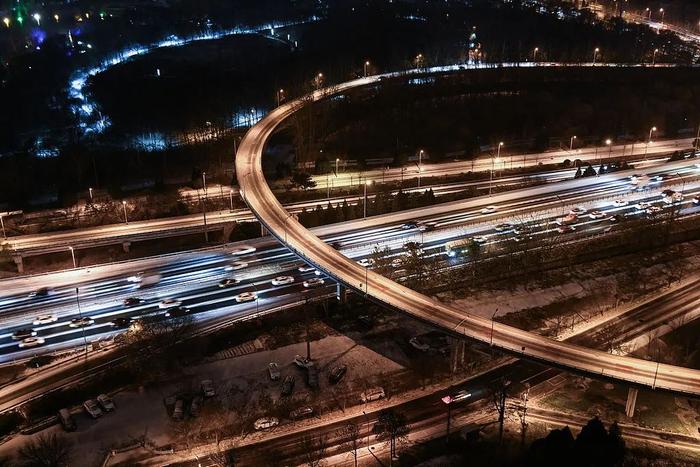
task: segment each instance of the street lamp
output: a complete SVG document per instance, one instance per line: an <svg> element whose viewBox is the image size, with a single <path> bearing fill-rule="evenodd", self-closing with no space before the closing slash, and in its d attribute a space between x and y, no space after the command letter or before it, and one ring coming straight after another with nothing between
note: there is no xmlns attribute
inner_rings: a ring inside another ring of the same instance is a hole
<svg viewBox="0 0 700 467"><path fill-rule="evenodd" d="M612 145L612 140L610 139L606 139L605 143L608 147L609 149L608 158L610 161L611 157ZM601 161L601 167L602 165L602 159Z"/></svg>
<svg viewBox="0 0 700 467"><path fill-rule="evenodd" d="M419 154L418 173L418 188L420 188L421 184L422 163L422 159L424 152L424 151L422 148L420 151L419 149Z"/></svg>
<svg viewBox="0 0 700 467"><path fill-rule="evenodd" d="M500 150L504 143L500 141L498 147L497 151L497 155L495 159L492 156L492 163L490 172L489 187L489 196L491 196L492 192L492 182L493 178L494 166L496 162L500 162Z"/></svg>
<svg viewBox="0 0 700 467"><path fill-rule="evenodd" d="M368 67L370 64L370 62L369 61L365 61L364 64L364 77L367 77L368 73Z"/></svg>
<svg viewBox="0 0 700 467"><path fill-rule="evenodd" d="M315 79L315 82L317 89L320 89L323 83L324 76L323 73L318 73Z"/></svg>
<svg viewBox="0 0 700 467"><path fill-rule="evenodd" d="M336 178L338 175L339 167L339 163L340 159L338 158L336 158L335 165Z"/></svg>
<svg viewBox="0 0 700 467"><path fill-rule="evenodd" d="M206 172L203 171L202 173L203 189L206 195L207 190L206 181Z"/></svg>
<svg viewBox="0 0 700 467"><path fill-rule="evenodd" d="M38 13L34 13L32 16L35 21L36 21L37 25L40 25L41 15Z"/></svg>
<svg viewBox="0 0 700 467"><path fill-rule="evenodd" d="M371 182L367 180L364 185L364 197L363 214L363 218L366 218L367 214L367 188L368 186Z"/></svg>
<svg viewBox="0 0 700 467"><path fill-rule="evenodd" d="M647 142L645 149L645 161L647 156L649 146L651 142L652 138L652 134L657 131L657 127L656 126L652 126L650 130Z"/></svg>
<svg viewBox="0 0 700 467"><path fill-rule="evenodd" d="M416 68L420 68L422 64L423 60L423 56L422 53L419 53L415 58Z"/></svg>
<svg viewBox="0 0 700 467"><path fill-rule="evenodd" d="M58 14L54 14L53 17L56 23L60 22L59 21L59 16Z"/></svg>
<svg viewBox="0 0 700 467"><path fill-rule="evenodd" d="M660 8L659 11L661 14L661 19L660 24L663 25L664 23L664 17L665 13L664 8Z"/></svg>
<svg viewBox="0 0 700 467"><path fill-rule="evenodd" d="M68 247L71 253L72 257L73 264L73 268L76 269L77 267L76 260L74 252L74 248L71 246Z"/></svg>
<svg viewBox="0 0 700 467"><path fill-rule="evenodd" d="M129 224L128 219L126 205L126 201L122 201L124 217L125 217L125 222L127 225Z"/></svg>
<svg viewBox="0 0 700 467"><path fill-rule="evenodd" d="M533 62L536 62L537 60L537 54L539 50L538 46L537 48L536 46L533 51Z"/></svg>
<svg viewBox="0 0 700 467"><path fill-rule="evenodd" d="M595 66L597 58L598 54L600 51L600 49L596 47L594 50L593 57L593 63Z"/></svg>
<svg viewBox="0 0 700 467"><path fill-rule="evenodd" d="M6 17L4 17L3 20L3 22L8 29L10 26L10 18Z"/></svg>
<svg viewBox="0 0 700 467"><path fill-rule="evenodd" d="M442 402L446 404L447 408L447 416L446 439L446 443L449 443L450 430L451 414L451 405L453 401L452 397L448 395L446 396L441 398Z"/></svg>
<svg viewBox="0 0 700 467"><path fill-rule="evenodd" d="M283 89L279 89L277 93L277 104L278 108L281 102L284 98L284 91Z"/></svg>
<svg viewBox="0 0 700 467"><path fill-rule="evenodd" d="M657 47L653 52L652 66L656 65L655 64L656 58L656 56L659 51L659 50Z"/></svg>
<svg viewBox="0 0 700 467"><path fill-rule="evenodd" d="M93 188L91 187L89 187L89 196L91 203L93 200Z"/></svg>
<svg viewBox="0 0 700 467"><path fill-rule="evenodd" d="M570 138L570 153L573 149L573 143L576 138L577 140L577 136L575 135Z"/></svg>
<svg viewBox="0 0 700 467"><path fill-rule="evenodd" d="M648 13L648 19L650 22L651 18L651 13L652 15L651 9L647 7L644 11Z"/></svg>

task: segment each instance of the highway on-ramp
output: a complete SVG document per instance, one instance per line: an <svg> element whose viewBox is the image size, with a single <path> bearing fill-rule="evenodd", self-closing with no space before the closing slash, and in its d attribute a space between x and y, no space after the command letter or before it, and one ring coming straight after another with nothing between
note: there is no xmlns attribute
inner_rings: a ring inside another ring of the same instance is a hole
<svg viewBox="0 0 700 467"><path fill-rule="evenodd" d="M517 355L586 374L652 388L660 388L680 394L700 396L700 371L645 360L613 355L603 352L553 340L472 315L407 288L369 270L343 255L314 235L289 214L275 197L268 185L262 170L262 156L264 147L268 139L280 124L302 106L357 87L375 84L400 75L388 74L359 79L314 92L310 97L293 101L279 107L250 129L242 141L236 159L236 171L243 198L252 211L271 233L303 259L317 267L342 284L376 301L449 331L484 342ZM562 184L571 187L584 187L590 183L590 179L579 179ZM513 195L506 193L492 196L491 203L507 202ZM444 68L413 70L412 74L448 72ZM547 186L530 189L531 194L544 193L553 188ZM612 176L600 176L598 181ZM475 206L481 200L474 200Z"/></svg>

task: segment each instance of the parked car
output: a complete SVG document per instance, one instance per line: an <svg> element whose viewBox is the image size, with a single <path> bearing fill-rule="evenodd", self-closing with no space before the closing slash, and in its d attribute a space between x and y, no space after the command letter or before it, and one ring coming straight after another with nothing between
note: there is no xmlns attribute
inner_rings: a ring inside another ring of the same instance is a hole
<svg viewBox="0 0 700 467"><path fill-rule="evenodd" d="M107 412L111 412L115 410L115 405L113 399L109 396L105 394L101 394L97 396L97 401L103 411Z"/></svg>
<svg viewBox="0 0 700 467"><path fill-rule="evenodd" d="M271 428L277 426L279 423L279 419L272 417L266 417L258 419L254 423L254 428L257 430L261 430Z"/></svg>
<svg viewBox="0 0 700 467"><path fill-rule="evenodd" d="M89 399L83 403L83 407L86 412L94 419L101 417L103 413L98 404L95 400Z"/></svg>
<svg viewBox="0 0 700 467"><path fill-rule="evenodd" d="M48 314L44 315L39 315L33 322L34 325L37 325L48 324L56 322L58 319L57 315L51 314Z"/></svg>
<svg viewBox="0 0 700 467"><path fill-rule="evenodd" d="M283 396L287 396L291 395L294 389L295 382L295 378L293 376L289 375L284 378L282 385L281 392L282 397Z"/></svg>
<svg viewBox="0 0 700 467"><path fill-rule="evenodd" d="M184 417L184 401L182 398L178 398L175 403L173 410L172 417L175 420L182 420Z"/></svg>
<svg viewBox="0 0 700 467"><path fill-rule="evenodd" d="M339 365L334 367L333 367L329 373L329 382L332 384L336 384L342 380L347 371L347 365Z"/></svg>
<svg viewBox="0 0 700 467"><path fill-rule="evenodd" d="M240 294L239 294L234 297L236 302L239 303L248 302L257 300L258 297L256 292L244 292Z"/></svg>
<svg viewBox="0 0 700 467"><path fill-rule="evenodd" d="M303 368L309 368L307 367L313 364L311 360L306 357L302 357L302 356L297 354L294 358L294 362L298 367Z"/></svg>
<svg viewBox="0 0 700 467"><path fill-rule="evenodd" d="M651 207L651 203L643 201L639 201L633 206L637 209L642 211L647 209L647 208Z"/></svg>
<svg viewBox="0 0 700 467"><path fill-rule="evenodd" d="M232 278L226 278L221 280L218 284L219 288L224 288L238 284L240 282L238 279Z"/></svg>
<svg viewBox="0 0 700 467"><path fill-rule="evenodd" d="M236 256L253 253L256 251L256 248L248 245L242 245L232 249L230 252L231 255Z"/></svg>
<svg viewBox="0 0 700 467"><path fill-rule="evenodd" d="M312 288L316 287L321 286L325 283L324 279L318 278L313 278L303 282L303 286L306 288Z"/></svg>
<svg viewBox="0 0 700 467"><path fill-rule="evenodd" d="M59 410L58 415L58 419L64 430L70 432L77 430L77 425L69 410L64 408Z"/></svg>
<svg viewBox="0 0 700 467"><path fill-rule="evenodd" d="M315 271L316 270L315 267L304 264L303 266L298 267L298 271L303 273Z"/></svg>
<svg viewBox="0 0 700 467"><path fill-rule="evenodd" d="M295 280L293 276L278 276L271 281L271 284L275 286L286 285L294 283Z"/></svg>
<svg viewBox="0 0 700 467"><path fill-rule="evenodd" d="M94 324L94 319L93 319L89 317L83 317L79 318L76 318L70 321L70 322L69 326L73 328L78 328L88 326Z"/></svg>
<svg viewBox="0 0 700 467"><path fill-rule="evenodd" d="M312 407L304 406L305 407L300 407L291 411L288 417L293 420L297 420L308 417L313 415L314 411Z"/></svg>
<svg viewBox="0 0 700 467"><path fill-rule="evenodd" d="M24 328L26 329L20 329L15 331L12 335L12 339L15 340L22 340L27 338L36 336L37 332L32 329L28 328Z"/></svg>
<svg viewBox="0 0 700 467"><path fill-rule="evenodd" d="M22 348L30 348L35 347L41 345L45 343L45 339L41 337L29 337L24 339L19 343L19 347Z"/></svg>
<svg viewBox="0 0 700 467"><path fill-rule="evenodd" d="M367 390L363 392L360 396L361 402L366 403L384 398L386 393L382 387L376 387Z"/></svg>
<svg viewBox="0 0 700 467"><path fill-rule="evenodd" d="M195 396L192 401L190 405L190 409L189 412L192 417L198 417L201 411L201 407L203 402L203 400L202 396Z"/></svg>
<svg viewBox="0 0 700 467"><path fill-rule="evenodd" d="M173 307L180 306L182 303L182 301L178 299L174 298L169 298L161 301L159 305L160 310L161 309L165 309Z"/></svg>
<svg viewBox="0 0 700 467"><path fill-rule="evenodd" d="M271 381L275 381L279 380L281 375L280 372L278 364L275 362L270 362L268 365L268 371Z"/></svg>
<svg viewBox="0 0 700 467"><path fill-rule="evenodd" d="M204 396L208 398L213 397L216 395L215 389L212 380L208 379L206 379L201 381L200 386L201 391Z"/></svg>
<svg viewBox="0 0 700 467"><path fill-rule="evenodd" d="M391 266L394 268L399 268L403 266L403 259L401 258L396 258L391 261Z"/></svg>
<svg viewBox="0 0 700 467"><path fill-rule="evenodd" d="M426 222L419 222L419 227L418 225L419 230L424 232L428 231L432 231L436 229L438 225L438 223L434 221L430 221Z"/></svg>
<svg viewBox="0 0 700 467"><path fill-rule="evenodd" d="M576 223L578 220L578 216L573 214L568 214L568 215L556 221L560 225L568 225Z"/></svg>
<svg viewBox="0 0 700 467"><path fill-rule="evenodd" d="M129 307L140 305L146 302L144 301L146 300L136 297L131 297L124 299L123 304L124 306Z"/></svg>

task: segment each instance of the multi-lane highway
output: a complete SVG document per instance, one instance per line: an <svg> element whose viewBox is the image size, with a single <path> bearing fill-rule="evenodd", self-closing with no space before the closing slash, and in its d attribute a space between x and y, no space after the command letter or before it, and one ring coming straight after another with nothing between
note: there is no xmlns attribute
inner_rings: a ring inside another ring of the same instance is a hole
<svg viewBox="0 0 700 467"><path fill-rule="evenodd" d="M250 208L271 233L303 259L329 275L342 284L381 303L452 332L485 342L524 357L591 375L653 388L661 388L683 394L700 395L700 371L638 359L612 355L595 350L555 341L469 314L402 286L359 265L334 249L315 236L292 217L276 199L265 179L262 169L262 153L267 140L281 123L310 100L302 99L285 104L269 114L248 132L241 143L236 159L236 172L242 196ZM317 101L353 88L374 84L394 76L390 74L368 77L344 83L312 93L310 101ZM523 190L518 196L552 194L561 188L585 190L591 183L587 178L560 184L554 191L551 186ZM489 201L493 204L507 203L513 199L512 192L493 196L490 200L472 200L475 208ZM628 174L602 175L597 178L598 182L619 180ZM682 162L669 165L679 170L693 164ZM441 69L417 71L413 73L443 73Z"/></svg>

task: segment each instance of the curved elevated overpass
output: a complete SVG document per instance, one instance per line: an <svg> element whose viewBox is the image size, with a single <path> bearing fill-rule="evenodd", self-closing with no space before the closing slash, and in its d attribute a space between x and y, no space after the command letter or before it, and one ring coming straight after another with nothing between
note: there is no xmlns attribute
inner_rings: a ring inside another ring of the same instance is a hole
<svg viewBox="0 0 700 467"><path fill-rule="evenodd" d="M469 337L523 357L596 377L601 377L653 389L658 388L683 395L700 396L700 371L633 358L613 355L603 352L557 341L483 318L445 304L394 282L361 266L325 243L299 223L277 200L267 183L262 170L262 153L267 140L280 124L302 106L354 88L375 84L382 80L405 76L447 73L464 70L466 66L451 66L380 75L354 80L314 92L308 96L285 104L274 110L248 131L240 145L236 159L236 171L241 194L252 211L274 236L303 259L347 287L367 295L374 300L453 333ZM559 184L500 194L486 199L475 199L473 204L498 204L518 196L525 196L584 186L591 183L591 179L579 179ZM597 181L607 178L614 179L620 175L598 176ZM502 64L503 68L521 66L523 64ZM560 66L555 63L537 66Z"/></svg>

